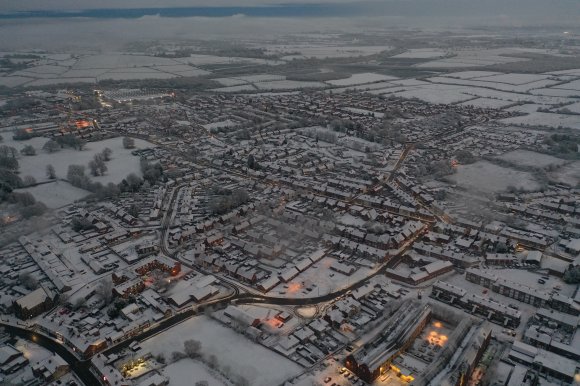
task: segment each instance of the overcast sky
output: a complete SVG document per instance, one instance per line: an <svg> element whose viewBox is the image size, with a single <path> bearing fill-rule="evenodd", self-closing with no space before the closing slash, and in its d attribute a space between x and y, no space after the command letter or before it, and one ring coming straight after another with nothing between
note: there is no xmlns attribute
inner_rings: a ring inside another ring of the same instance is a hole
<svg viewBox="0 0 580 386"><path fill-rule="evenodd" d="M425 8L429 9L436 8L452 10L458 6L467 9L472 8L476 13L485 10L492 13L496 7L498 12L507 9L514 11L520 10L526 13L531 9L535 12L541 13L547 10L562 12L562 16L570 16L570 12L578 11L574 16L579 19L580 11L580 0L446 0L0 0L0 11L46 10L50 9L69 10L108 8L158 8L167 7L228 6L233 7L263 5L288 4L363 4L371 2L380 5L387 11L396 11L400 8L412 8L419 12Z"/></svg>
<svg viewBox="0 0 580 386"><path fill-rule="evenodd" d="M344 3L357 2L357 0L301 0L297 1L289 0L0 0L0 9L5 10L33 10L56 9L69 9L73 10L82 9L107 8L143 8L150 7L154 8L163 7L184 7L207 6L236 6L269 5L285 3Z"/></svg>
<svg viewBox="0 0 580 386"><path fill-rule="evenodd" d="M565 26L566 30L579 29L580 0L348 0L115 0L0 0L0 12L49 9L56 10L74 10L94 8L156 8L204 6L236 6L267 5L288 3L295 4L314 3L327 5L323 12L309 17L287 17L282 13L269 17L244 17L239 15L226 17L191 17L175 18L150 15L128 19L123 19L116 16L101 18L42 18L29 19L20 17L13 19L0 19L0 48L45 48L57 46L97 46L116 48L129 41L148 39L176 38L247 37L270 38L275 36L299 32L362 32L373 28L377 29L399 27L448 29L477 26L493 27L550 26ZM333 12L332 4L349 4L348 10L357 10L349 13Z"/></svg>

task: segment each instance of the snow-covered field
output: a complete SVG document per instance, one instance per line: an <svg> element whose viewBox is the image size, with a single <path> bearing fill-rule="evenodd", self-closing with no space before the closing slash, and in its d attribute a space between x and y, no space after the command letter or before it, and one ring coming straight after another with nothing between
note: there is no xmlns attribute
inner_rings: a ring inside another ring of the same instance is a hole
<svg viewBox="0 0 580 386"><path fill-rule="evenodd" d="M120 183L130 172L141 176L139 157L131 155L132 149L124 149L121 137L109 139L97 142L89 142L83 151L66 148L54 153L48 153L42 150L42 146L47 142L48 138L36 138L26 141L14 141L10 136L5 135L3 144L14 147L18 150L29 144L35 147L37 156L23 156L19 158L21 176L31 175L39 182L48 180L46 173L46 165L51 164L55 169L57 177L66 178L69 165L74 164L87 166L96 154L108 147L113 151L111 159L107 164L108 170L104 176L91 177L93 181L97 181L105 184L109 182ZM154 147L155 145L143 140L135 139L136 148ZM88 167L85 173L89 174Z"/></svg>
<svg viewBox="0 0 580 386"><path fill-rule="evenodd" d="M443 76L451 78L463 79L467 80L471 79L478 78L495 75L499 75L503 73L498 72L484 71L461 71L459 72L455 72L444 75L441 76Z"/></svg>
<svg viewBox="0 0 580 386"><path fill-rule="evenodd" d="M501 122L508 124L538 126L545 126L555 128L560 126L580 130L580 115L571 115L548 113L538 112L534 112L527 115L502 119Z"/></svg>
<svg viewBox="0 0 580 386"><path fill-rule="evenodd" d="M193 54L187 58L181 58L175 59L176 62L190 64L196 66L210 65L231 64L253 64L276 65L284 64L284 61L264 59L257 58L235 57L228 57L211 55L197 54Z"/></svg>
<svg viewBox="0 0 580 386"><path fill-rule="evenodd" d="M255 75L251 75L235 77L225 78L219 78L213 79L216 81L225 86L235 86L250 83L285 80L287 78L283 75L263 74L259 74Z"/></svg>
<svg viewBox="0 0 580 386"><path fill-rule="evenodd" d="M261 90L276 90L295 89L318 88L322 88L327 86L323 82L308 81L302 81L284 80L276 81L258 82L253 85Z"/></svg>
<svg viewBox="0 0 580 386"><path fill-rule="evenodd" d="M393 56L393 58L399 58L404 59L402 58L419 59L426 59L439 58L445 56L446 52L442 50L438 49L428 48L420 48L416 49L410 49L400 54Z"/></svg>
<svg viewBox="0 0 580 386"><path fill-rule="evenodd" d="M231 86L212 89L209 91L220 92L227 92L225 93L232 92L251 91L257 89L251 84L241 84L239 85Z"/></svg>
<svg viewBox="0 0 580 386"><path fill-rule="evenodd" d="M82 198L88 195L88 192L82 189L75 187L64 181L57 181L55 182L43 184L32 187L15 190L18 192L30 192L39 201L43 202L48 207L54 209L62 207Z"/></svg>
<svg viewBox="0 0 580 386"><path fill-rule="evenodd" d="M202 126L207 130L211 130L219 128L236 126L238 124L237 123L229 119L226 120L217 122L215 122L203 125Z"/></svg>
<svg viewBox="0 0 580 386"><path fill-rule="evenodd" d="M550 76L546 75L527 74L515 73L507 73L509 74L485 75L481 77L477 77L476 79L485 81L490 82L505 83L515 85L520 85L534 82L547 79Z"/></svg>
<svg viewBox="0 0 580 386"><path fill-rule="evenodd" d="M299 373L301 369L298 365L286 358L270 350L223 326L216 321L205 316L198 316L190 319L141 343L143 349L156 355L162 353L169 359L173 351L183 351L183 341L190 339L194 339L200 342L202 346L201 351L204 355L214 355L218 358L221 367L228 366L233 373L247 378L252 386L265 386L281 384L287 379ZM191 373L186 384L192 386Z"/></svg>
<svg viewBox="0 0 580 386"><path fill-rule="evenodd" d="M516 50L505 48L500 49L478 50L465 50L453 52L456 56L449 58L439 59L416 65L417 67L432 68L453 68L476 67L505 63L523 61L527 61L528 59L510 57L502 55L516 52Z"/></svg>
<svg viewBox="0 0 580 386"><path fill-rule="evenodd" d="M579 91L580 93L580 80L576 80L571 82L570 82L560 85L557 86L557 88L564 89Z"/></svg>
<svg viewBox="0 0 580 386"><path fill-rule="evenodd" d="M164 79L176 77L182 77L201 76L209 74L209 72L178 61L174 59L142 55L137 55L122 53L106 53L108 54L85 55L77 59L67 55L59 57L46 57L35 62L35 66L11 73L9 76L0 77L0 85L11 87L22 85L33 86L40 86L63 83L93 83L106 79L120 80L133 79Z"/></svg>
<svg viewBox="0 0 580 386"><path fill-rule="evenodd" d="M580 95L580 91L574 90L568 90L554 87L552 88L542 88L530 90L530 93L537 95L541 95L559 97L571 97Z"/></svg>
<svg viewBox="0 0 580 386"><path fill-rule="evenodd" d="M334 80L327 81L327 83L336 86L345 86L365 84L370 83L384 81L388 81L398 79L392 76L373 73L360 73L358 74L352 74L349 78Z"/></svg>
<svg viewBox="0 0 580 386"><path fill-rule="evenodd" d="M565 163L566 161L552 156L531 151L525 150L516 150L504 154L499 157L500 159L511 162L515 164L523 166L540 167L545 167L551 165L559 165Z"/></svg>
<svg viewBox="0 0 580 386"><path fill-rule="evenodd" d="M503 91L522 93L524 93L534 89L548 87L557 83L560 81L549 79L535 79L529 82L525 82L524 79L530 79L526 78L518 79L519 75L526 76L530 74L504 74L496 76L468 79L460 79L441 76L433 77L428 80L434 83L451 84L478 87L491 88ZM490 79L497 78L497 81Z"/></svg>
<svg viewBox="0 0 580 386"><path fill-rule="evenodd" d="M221 381L218 377L210 373L204 365L188 358L186 358L170 364L162 370L162 374L170 378L169 385L172 386L176 386L193 385L197 382L206 381L208 386L227 386L228 383Z"/></svg>
<svg viewBox="0 0 580 386"><path fill-rule="evenodd" d="M480 98L475 99L460 103L462 105L470 105L475 107L486 108L500 109L513 104L513 102L498 99Z"/></svg>
<svg viewBox="0 0 580 386"><path fill-rule="evenodd" d="M449 176L454 181L460 186L468 190L486 193L494 193L504 191L511 186L532 191L539 188L540 186L530 173L513 170L495 165L486 161L480 161L473 164L458 166L456 174Z"/></svg>
<svg viewBox="0 0 580 386"><path fill-rule="evenodd" d="M317 58L321 59L328 58L352 57L373 55L393 48L389 46L353 46L325 44L292 44L276 45L272 44L263 46L269 54L278 54L289 53L281 59L286 60L312 58Z"/></svg>
<svg viewBox="0 0 580 386"><path fill-rule="evenodd" d="M549 174L550 177L559 182L568 184L572 186L577 186L580 182L580 161L577 161L565 166L564 166Z"/></svg>
<svg viewBox="0 0 580 386"><path fill-rule="evenodd" d="M410 99L411 98L417 98L424 101L435 104L449 104L463 102L474 99L476 98L465 93L466 89L460 86L457 86L438 84L431 85L396 93L394 94L397 96Z"/></svg>

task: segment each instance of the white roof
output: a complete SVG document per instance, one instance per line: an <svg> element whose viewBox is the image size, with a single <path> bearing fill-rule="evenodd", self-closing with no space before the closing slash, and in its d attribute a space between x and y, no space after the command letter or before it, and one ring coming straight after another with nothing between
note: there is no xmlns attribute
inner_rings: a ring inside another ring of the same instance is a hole
<svg viewBox="0 0 580 386"><path fill-rule="evenodd" d="M17 300L16 302L21 308L26 309L32 309L37 306L45 302L48 296L42 287L41 287Z"/></svg>

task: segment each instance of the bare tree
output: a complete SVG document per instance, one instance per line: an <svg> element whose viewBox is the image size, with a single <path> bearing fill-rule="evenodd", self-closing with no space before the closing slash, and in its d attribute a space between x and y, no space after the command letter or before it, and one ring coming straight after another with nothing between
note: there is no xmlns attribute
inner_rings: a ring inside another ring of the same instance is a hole
<svg viewBox="0 0 580 386"><path fill-rule="evenodd" d="M133 138L129 137L124 137L123 140L123 147L126 149L131 149L135 147L135 142Z"/></svg>
<svg viewBox="0 0 580 386"><path fill-rule="evenodd" d="M56 174L54 166L52 164L48 164L46 167L46 174L49 179L56 179Z"/></svg>
<svg viewBox="0 0 580 386"><path fill-rule="evenodd" d="M20 283L25 287L30 290L34 290L34 289L38 288L38 283L36 279L28 272L23 272L25 273L20 274L19 279Z"/></svg>
<svg viewBox="0 0 580 386"><path fill-rule="evenodd" d="M27 145L21 149L21 154L28 156L32 156L36 155L36 151L34 147L31 145Z"/></svg>
<svg viewBox="0 0 580 386"><path fill-rule="evenodd" d="M90 161L88 165L92 175L95 176L103 175L107 170L108 169L105 163L105 158L103 154L95 154L94 159Z"/></svg>
<svg viewBox="0 0 580 386"><path fill-rule="evenodd" d="M215 369L217 368L219 364L218 359L215 355L211 354L207 359L207 364L210 368Z"/></svg>
<svg viewBox="0 0 580 386"><path fill-rule="evenodd" d="M103 160L107 162L111 160L112 151L111 149L107 147L101 153L103 157Z"/></svg>
<svg viewBox="0 0 580 386"><path fill-rule="evenodd" d="M238 386L250 386L251 384L249 380L243 376L239 376L237 379L236 384Z"/></svg>
<svg viewBox="0 0 580 386"><path fill-rule="evenodd" d="M186 355L192 359L197 358L200 356L201 347L201 343L199 341L190 339L192 340L188 340L184 341L184 350Z"/></svg>
<svg viewBox="0 0 580 386"><path fill-rule="evenodd" d="M37 182L35 178L29 175L27 175L23 177L23 182L24 186L28 187L31 186L35 185Z"/></svg>
<svg viewBox="0 0 580 386"><path fill-rule="evenodd" d="M175 352L172 352L172 361L175 362L176 362L187 357L187 355L182 352L177 351L173 351Z"/></svg>
<svg viewBox="0 0 580 386"><path fill-rule="evenodd" d="M42 148L44 150L50 153L53 153L58 151L62 148L60 146L55 140L51 139L45 143Z"/></svg>
<svg viewBox="0 0 580 386"><path fill-rule="evenodd" d="M102 278L97 287L96 292L101 298L104 302L106 306L107 305L112 301L113 295L113 283L111 277Z"/></svg>

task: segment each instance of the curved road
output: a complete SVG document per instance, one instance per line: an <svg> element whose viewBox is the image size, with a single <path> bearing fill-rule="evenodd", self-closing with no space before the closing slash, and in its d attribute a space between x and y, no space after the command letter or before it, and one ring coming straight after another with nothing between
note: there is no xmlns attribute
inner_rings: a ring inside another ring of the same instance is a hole
<svg viewBox="0 0 580 386"><path fill-rule="evenodd" d="M114 353L126 348L134 341L146 339L162 332L184 321L197 314L205 312L206 307L226 305L234 302L238 304L253 304L257 303L290 306L316 306L318 315L321 303L326 303L362 286L375 276L383 274L387 269L396 265L401 257L411 246L420 233L414 237L394 256L375 272L366 277L343 288L324 295L306 298L272 297L257 293L248 293L243 286L239 286L219 276L216 276L222 284L234 291L231 295L197 305L195 309L191 307L164 320L136 336L116 344L106 349L103 353ZM34 342L60 355L70 366L72 371L88 385L102 385L101 380L90 370L91 364L90 360L81 360L65 346L49 337L27 329L4 324L7 331L22 338ZM169 250L165 242L170 225L176 197L181 186L176 186L171 195L168 205L168 209L162 221L161 238L161 251L170 258L177 260L189 268L194 269L189 264L185 264L176 258L177 252ZM397 164L397 168L401 165L409 151L412 149L412 145L406 148ZM204 270L197 270L205 274Z"/></svg>
<svg viewBox="0 0 580 386"><path fill-rule="evenodd" d="M69 365L72 371L88 386L97 386L102 384L96 375L90 371L91 364L90 360L81 360L62 344L43 334L23 328L0 322L7 332L14 335L39 345L61 356Z"/></svg>

